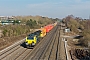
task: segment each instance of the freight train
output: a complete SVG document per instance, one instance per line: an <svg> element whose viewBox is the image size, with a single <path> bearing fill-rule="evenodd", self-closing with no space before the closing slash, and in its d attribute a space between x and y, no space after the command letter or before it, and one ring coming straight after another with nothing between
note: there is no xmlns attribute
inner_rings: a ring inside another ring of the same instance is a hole
<svg viewBox="0 0 90 60"><path fill-rule="evenodd" d="M49 25L48 25L35 32L30 34L26 37L25 44L27 48L34 47L40 40L40 38L44 38L42 37L46 36L47 33L51 30L53 30L51 29L55 26L51 24Z"/></svg>

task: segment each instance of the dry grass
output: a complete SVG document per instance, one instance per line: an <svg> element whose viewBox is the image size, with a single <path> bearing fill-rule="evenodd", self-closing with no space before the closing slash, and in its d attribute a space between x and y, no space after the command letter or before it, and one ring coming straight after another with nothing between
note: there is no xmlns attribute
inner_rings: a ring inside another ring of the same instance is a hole
<svg viewBox="0 0 90 60"><path fill-rule="evenodd" d="M8 37L0 38L0 50L1 50L7 47L20 40L26 37L26 34L22 34L24 35L13 37Z"/></svg>

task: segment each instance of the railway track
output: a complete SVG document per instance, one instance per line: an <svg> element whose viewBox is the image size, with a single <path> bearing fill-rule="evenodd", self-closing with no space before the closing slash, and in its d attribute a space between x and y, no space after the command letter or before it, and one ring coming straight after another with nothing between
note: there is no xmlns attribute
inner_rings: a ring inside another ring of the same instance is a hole
<svg viewBox="0 0 90 60"><path fill-rule="evenodd" d="M21 58L19 57L25 58L23 57L27 57L26 56L32 49L23 48L25 47L21 45L24 41L25 39L22 40L14 44L9 47L8 47L5 49L1 51L0 52L0 60L21 60ZM26 54L26 55L25 56L25 54Z"/></svg>
<svg viewBox="0 0 90 60"><path fill-rule="evenodd" d="M26 57L26 55L33 49L22 48L24 47L18 46L13 49L0 56L0 60L21 60Z"/></svg>
<svg viewBox="0 0 90 60"><path fill-rule="evenodd" d="M59 34L57 33L59 33L58 28L56 32L56 33L52 39L51 38L52 41L49 45L48 43L48 48L47 48L45 53L43 54L44 56L40 58L43 59L52 60L56 60L57 59L58 51L58 47L59 43L58 42L58 38Z"/></svg>
<svg viewBox="0 0 90 60"><path fill-rule="evenodd" d="M60 34L60 25L57 25L53 30L49 32L47 36L43 38L44 39L37 44L37 45L30 53L27 57L27 58L24 59L27 60L60 60L60 53L61 47L60 49L61 45ZM65 59L64 58L64 60L65 60Z"/></svg>

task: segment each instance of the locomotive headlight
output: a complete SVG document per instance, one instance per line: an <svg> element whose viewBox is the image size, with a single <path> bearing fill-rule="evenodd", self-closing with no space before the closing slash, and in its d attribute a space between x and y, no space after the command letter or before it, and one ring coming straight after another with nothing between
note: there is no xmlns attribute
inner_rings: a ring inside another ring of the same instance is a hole
<svg viewBox="0 0 90 60"><path fill-rule="evenodd" d="M27 45L28 45L27 41L26 44Z"/></svg>
<svg viewBox="0 0 90 60"><path fill-rule="evenodd" d="M35 43L32 43L32 45L35 45Z"/></svg>

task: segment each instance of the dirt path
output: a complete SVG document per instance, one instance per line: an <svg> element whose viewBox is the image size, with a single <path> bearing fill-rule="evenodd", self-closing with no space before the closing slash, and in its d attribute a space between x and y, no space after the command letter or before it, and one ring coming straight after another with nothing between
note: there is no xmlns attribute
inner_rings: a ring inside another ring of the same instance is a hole
<svg viewBox="0 0 90 60"><path fill-rule="evenodd" d="M60 59L61 60L66 60L65 46L64 41L62 39L63 37L62 36L60 37L61 43L61 44L60 48L61 46L60 51L60 57L59 55ZM61 30L60 32L60 36L61 35L63 35L63 30Z"/></svg>

